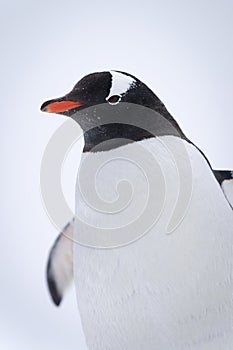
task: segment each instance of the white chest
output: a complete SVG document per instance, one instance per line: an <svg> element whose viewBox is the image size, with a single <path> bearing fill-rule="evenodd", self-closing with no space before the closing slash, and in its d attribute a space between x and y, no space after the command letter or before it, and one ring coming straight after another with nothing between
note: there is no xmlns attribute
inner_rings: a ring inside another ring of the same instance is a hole
<svg viewBox="0 0 233 350"><path fill-rule="evenodd" d="M233 285L232 272L233 215L231 210L205 161L193 146L182 143L174 137L162 137L162 142L157 139L142 141L138 144L132 144L110 152L85 155L86 160L80 170L80 186L77 184L76 203L77 219L75 229L75 239L84 246L76 244L74 249L75 279L78 303L88 348L96 350L144 349L223 349L232 348L233 307L232 298ZM101 247L116 247L111 249L98 249Z"/></svg>

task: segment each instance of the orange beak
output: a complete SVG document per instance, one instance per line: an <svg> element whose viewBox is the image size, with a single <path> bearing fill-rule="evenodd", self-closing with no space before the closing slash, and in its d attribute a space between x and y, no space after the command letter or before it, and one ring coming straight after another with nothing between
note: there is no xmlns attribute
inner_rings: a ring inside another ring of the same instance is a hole
<svg viewBox="0 0 233 350"><path fill-rule="evenodd" d="M41 107L41 111L47 112L50 113L62 113L73 109L78 108L84 105L84 104L80 102L61 100L63 99L58 99L56 100L50 100L43 103Z"/></svg>

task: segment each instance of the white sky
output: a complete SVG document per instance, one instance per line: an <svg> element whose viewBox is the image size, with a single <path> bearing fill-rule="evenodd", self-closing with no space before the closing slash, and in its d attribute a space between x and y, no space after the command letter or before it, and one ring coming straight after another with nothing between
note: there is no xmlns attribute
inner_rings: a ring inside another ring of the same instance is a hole
<svg viewBox="0 0 233 350"><path fill-rule="evenodd" d="M69 1L2 1L1 6L1 108L1 184L1 217L2 221L0 265L1 286L0 313L0 348L5 350L50 349L85 349L74 293L69 294L60 308L56 309L50 301L45 282L45 266L49 249L57 233L47 217L42 205L39 186L40 164L43 152L52 134L65 119L59 116L42 114L38 109L44 100L66 94L82 76L94 71L116 69L134 74L147 84L161 98L190 139L204 151L213 165L218 168L233 168L232 145L233 119L232 115L233 63L233 2L209 0L184 1L178 0L97 2ZM66 195L72 205L75 179L73 172L76 165L68 162L64 169L63 183Z"/></svg>

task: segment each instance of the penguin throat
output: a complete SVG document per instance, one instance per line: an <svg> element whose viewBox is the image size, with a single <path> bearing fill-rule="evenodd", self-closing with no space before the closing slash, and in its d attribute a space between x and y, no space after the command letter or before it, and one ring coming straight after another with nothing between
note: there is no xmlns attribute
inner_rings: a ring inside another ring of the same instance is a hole
<svg viewBox="0 0 233 350"><path fill-rule="evenodd" d="M81 127L84 133L85 146L83 152L93 152L106 151L131 143L154 137L170 135L186 139L186 138L179 126L169 113L165 109L151 108L131 103L125 102L112 106L106 103L92 106L72 115L72 117Z"/></svg>
<svg viewBox="0 0 233 350"><path fill-rule="evenodd" d="M110 124L102 125L91 129L85 132L84 133L84 139L85 143L84 147L83 152L95 152L106 151L126 145L135 142L154 137L154 135L146 130L133 125L124 124L118 123L112 123Z"/></svg>

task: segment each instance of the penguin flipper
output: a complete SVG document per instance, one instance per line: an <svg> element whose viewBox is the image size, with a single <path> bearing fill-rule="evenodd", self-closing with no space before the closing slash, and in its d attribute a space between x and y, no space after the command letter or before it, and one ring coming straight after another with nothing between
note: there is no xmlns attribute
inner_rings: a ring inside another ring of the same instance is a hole
<svg viewBox="0 0 233 350"><path fill-rule="evenodd" d="M227 170L213 170L214 174L222 189L225 196L232 208L233 210L233 171Z"/></svg>
<svg viewBox="0 0 233 350"><path fill-rule="evenodd" d="M73 277L73 239L72 241L73 234L73 230L74 220L73 220L67 224L57 238L53 246L50 251L47 266L47 282L50 294L53 301L55 305L59 306L62 300L66 290L72 281Z"/></svg>

